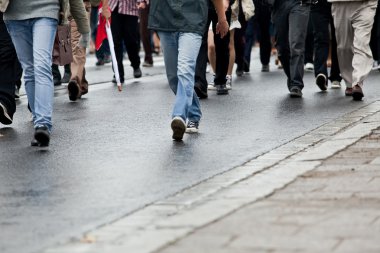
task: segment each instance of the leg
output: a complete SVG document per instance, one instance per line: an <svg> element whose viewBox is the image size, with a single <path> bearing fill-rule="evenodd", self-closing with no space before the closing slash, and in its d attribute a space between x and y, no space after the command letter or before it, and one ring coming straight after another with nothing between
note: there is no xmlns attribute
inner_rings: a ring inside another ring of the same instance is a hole
<svg viewBox="0 0 380 253"><path fill-rule="evenodd" d="M339 65L342 77L345 81L347 88L352 88L353 79L352 78L353 66L352 68L353 53L352 49L353 39L353 30L350 19L351 13L347 7L347 3L334 2L332 5L332 13L334 20L335 32L337 43L337 53Z"/></svg>
<svg viewBox="0 0 380 253"><path fill-rule="evenodd" d="M337 81L340 83L342 79L341 75L340 74L340 70L337 53L337 42L335 32L335 28L333 19L331 15L331 6L330 8L330 19L331 39L331 65L330 76L329 78L331 82ZM337 89L339 86L338 84L338 86Z"/></svg>
<svg viewBox="0 0 380 253"><path fill-rule="evenodd" d="M80 37L81 39L81 34L79 33L77 25L75 21L71 19L70 23L71 27L71 37L73 56L73 61L71 64L71 76L70 81L68 87L70 100L74 101L78 98L80 98L82 94L88 93L88 86L87 82L83 83L81 81L86 79L84 79L84 69L86 61L86 48L83 48L79 43Z"/></svg>
<svg viewBox="0 0 380 253"><path fill-rule="evenodd" d="M54 94L54 86L53 84L51 67L52 61L52 50L57 27L57 20L46 18L42 18L35 20L33 27L33 52L34 66L35 88L35 100L34 107L36 119L35 122L35 126L38 127L45 126L51 132L52 124L53 102Z"/></svg>
<svg viewBox="0 0 380 253"><path fill-rule="evenodd" d="M129 59L134 70L138 69L140 66L140 59L139 54L140 44L138 26L138 17L134 16L126 15L124 15L123 20L124 20L123 31L123 37L125 45L128 55Z"/></svg>
<svg viewBox="0 0 380 253"><path fill-rule="evenodd" d="M123 56L123 26L125 25L122 17L123 15L118 13L117 9L116 9L112 12L111 16L112 20L111 25L112 35L114 42L114 48L117 61L118 68L120 77L120 82L124 84L124 77ZM114 69L117 66L113 66Z"/></svg>
<svg viewBox="0 0 380 253"><path fill-rule="evenodd" d="M289 34L290 56L290 66L291 86L296 86L302 89L304 86L303 82L304 68L304 59L305 43L309 18L310 7L305 5L300 5L298 4L292 8L289 15Z"/></svg>
<svg viewBox="0 0 380 253"><path fill-rule="evenodd" d="M258 21L260 29L260 58L262 65L269 65L270 60L270 56L272 47L270 39L270 25L271 13L269 7L262 5L260 7L260 14L258 17Z"/></svg>
<svg viewBox="0 0 380 253"><path fill-rule="evenodd" d="M145 54L144 65L148 66L153 64L152 52L151 41L150 30L148 30L148 23L149 9L149 5L147 5L145 9L141 9L140 12L140 32L143 46Z"/></svg>

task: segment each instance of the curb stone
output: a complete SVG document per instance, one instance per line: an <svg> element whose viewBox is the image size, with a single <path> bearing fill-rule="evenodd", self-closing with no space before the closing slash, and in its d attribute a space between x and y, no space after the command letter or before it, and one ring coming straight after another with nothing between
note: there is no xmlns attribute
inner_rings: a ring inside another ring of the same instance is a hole
<svg viewBox="0 0 380 253"><path fill-rule="evenodd" d="M380 100L330 122L265 154L261 155L242 165L211 178L161 201L158 201L132 213L121 219L88 232L83 237L53 247L42 252L45 253L82 253L86 252L97 253L106 253L131 252L136 253L155 252L207 225L222 219L228 215L246 206L269 196L293 182L296 178L316 168L326 159L350 146L380 127Z"/></svg>

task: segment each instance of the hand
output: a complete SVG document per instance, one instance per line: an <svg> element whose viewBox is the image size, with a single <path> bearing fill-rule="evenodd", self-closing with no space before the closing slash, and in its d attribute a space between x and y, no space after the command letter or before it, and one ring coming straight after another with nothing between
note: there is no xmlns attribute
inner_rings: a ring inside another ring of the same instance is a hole
<svg viewBox="0 0 380 253"><path fill-rule="evenodd" d="M83 33L79 41L79 45L84 48L87 48L89 44L90 34L91 33L85 33L84 35Z"/></svg>
<svg viewBox="0 0 380 253"><path fill-rule="evenodd" d="M143 0L143 2L137 3L137 8L140 9L145 9L146 8L146 4Z"/></svg>
<svg viewBox="0 0 380 253"><path fill-rule="evenodd" d="M229 26L227 20L224 19L224 20L218 22L216 26L216 34L220 34L221 38L223 38L229 31Z"/></svg>
<svg viewBox="0 0 380 253"><path fill-rule="evenodd" d="M111 17L111 13L109 9L108 5L104 5L102 6L102 10L101 12L103 17L107 19L107 20Z"/></svg>

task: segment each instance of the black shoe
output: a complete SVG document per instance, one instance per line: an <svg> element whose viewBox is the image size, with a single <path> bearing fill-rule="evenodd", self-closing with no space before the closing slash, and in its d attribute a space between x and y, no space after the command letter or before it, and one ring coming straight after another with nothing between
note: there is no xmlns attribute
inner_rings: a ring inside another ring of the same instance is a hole
<svg viewBox="0 0 380 253"><path fill-rule="evenodd" d="M18 101L20 98L20 93L19 92L20 90L16 85L15 90L15 96L14 94L15 101Z"/></svg>
<svg viewBox="0 0 380 253"><path fill-rule="evenodd" d="M301 88L300 88L296 86L295 86L291 88L290 89L290 97L295 98L301 98L303 94L302 93Z"/></svg>
<svg viewBox="0 0 380 253"><path fill-rule="evenodd" d="M71 80L68 85L68 88L69 98L71 101L75 101L79 98L80 94L80 89L79 85L76 80Z"/></svg>
<svg viewBox="0 0 380 253"><path fill-rule="evenodd" d="M133 74L135 78L140 78L142 75L141 69L139 67L135 69L134 68Z"/></svg>
<svg viewBox="0 0 380 253"><path fill-rule="evenodd" d="M6 107L0 102L0 123L5 124L3 125L8 125L12 123L13 121L13 115L9 115Z"/></svg>
<svg viewBox="0 0 380 253"><path fill-rule="evenodd" d="M38 146L43 147L49 146L50 138L50 134L47 127L45 126L40 126L42 127L37 127L35 130L34 138L38 143ZM31 143L31 145L35 144L34 140Z"/></svg>
<svg viewBox="0 0 380 253"><path fill-rule="evenodd" d="M317 75L316 79L316 83L319 88L323 91L326 91L327 89L327 79L326 75L325 75L321 73Z"/></svg>
<svg viewBox="0 0 380 253"><path fill-rule="evenodd" d="M31 142L31 146L34 147L40 146L40 144L34 137L33 140Z"/></svg>
<svg viewBox="0 0 380 253"><path fill-rule="evenodd" d="M362 90L362 89L358 83L357 85L353 86L352 90L352 94L353 100L357 101L361 101L364 96L364 94Z"/></svg>
<svg viewBox="0 0 380 253"><path fill-rule="evenodd" d="M244 74L243 67L239 66L238 66L236 70L236 75L238 76L242 76Z"/></svg>
<svg viewBox="0 0 380 253"><path fill-rule="evenodd" d="M220 85L215 85L216 87L217 95L226 95L228 94L228 90L226 86L226 84L222 84Z"/></svg>
<svg viewBox="0 0 380 253"><path fill-rule="evenodd" d="M194 89L196 93L200 100L201 99L207 99L208 97L207 91L208 90L204 91L201 89L201 85L197 83L194 85Z"/></svg>

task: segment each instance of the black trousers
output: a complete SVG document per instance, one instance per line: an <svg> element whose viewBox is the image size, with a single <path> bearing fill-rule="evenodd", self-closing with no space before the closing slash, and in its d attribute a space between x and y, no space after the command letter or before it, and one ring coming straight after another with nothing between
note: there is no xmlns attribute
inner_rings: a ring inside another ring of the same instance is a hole
<svg viewBox="0 0 380 253"><path fill-rule="evenodd" d="M335 35L335 29L333 24L333 20L331 12L331 4L326 1L321 1L316 4L311 6L310 17L311 15L311 22L313 27L314 45L315 52L314 61L314 66L315 76L321 73L328 77L327 65L330 43L330 35L329 26L331 29L332 45L332 53L331 51L332 62L329 80L333 81L341 81L339 65L337 55L337 47Z"/></svg>
<svg viewBox="0 0 380 253"><path fill-rule="evenodd" d="M307 28L309 19L310 7L309 5L300 5L300 2L296 0L288 0L284 1L276 1L273 11L273 19L276 30L276 46L278 51L278 55L283 67L284 71L288 78L288 87L289 89L296 86L302 89L304 86L303 80L304 70L304 61L305 43L307 32Z"/></svg>
<svg viewBox="0 0 380 253"><path fill-rule="evenodd" d="M245 43L246 41L244 57L247 64L250 65L250 60L252 48L254 43L255 35L255 28L258 28L258 32L259 32L256 36L260 43L260 60L262 65L268 65L270 60L271 50L272 47L270 39L270 33L271 13L270 6L266 5L261 1L254 1L255 7L255 14L248 22L245 34Z"/></svg>
<svg viewBox="0 0 380 253"><path fill-rule="evenodd" d="M228 32L222 39L219 34L216 34L216 26L218 19L215 9L209 9L208 15L208 19L206 27L204 34L202 38L202 42L199 53L197 59L195 73L195 83L200 85L202 91L207 92L207 85L206 72L208 56L207 53L208 47L207 43L208 33L209 27L212 21L212 26L214 34L214 39L216 55L216 70L215 77L214 81L215 85L225 84L229 63L229 45L230 35ZM231 14L231 10L227 9L226 16L227 20L230 20Z"/></svg>
<svg viewBox="0 0 380 253"><path fill-rule="evenodd" d="M22 74L22 69L17 57L17 55L10 36L8 32L4 23L0 20L0 71L1 75L0 82L0 101L7 109L9 115L13 115L16 110L15 98L14 97L15 92L15 88L20 82Z"/></svg>
<svg viewBox="0 0 380 253"><path fill-rule="evenodd" d="M140 61L139 52L140 46L138 18L137 16L126 15L118 13L118 9L116 8L111 15L112 20L111 24L112 36L113 36L115 52L120 76L120 81L124 82L123 52L123 44L126 50L133 69L136 69L140 67Z"/></svg>
<svg viewBox="0 0 380 253"><path fill-rule="evenodd" d="M372 51L373 57L376 61L380 61L380 0L378 2L379 4L377 8L375 18L371 36L371 43L370 43Z"/></svg>

